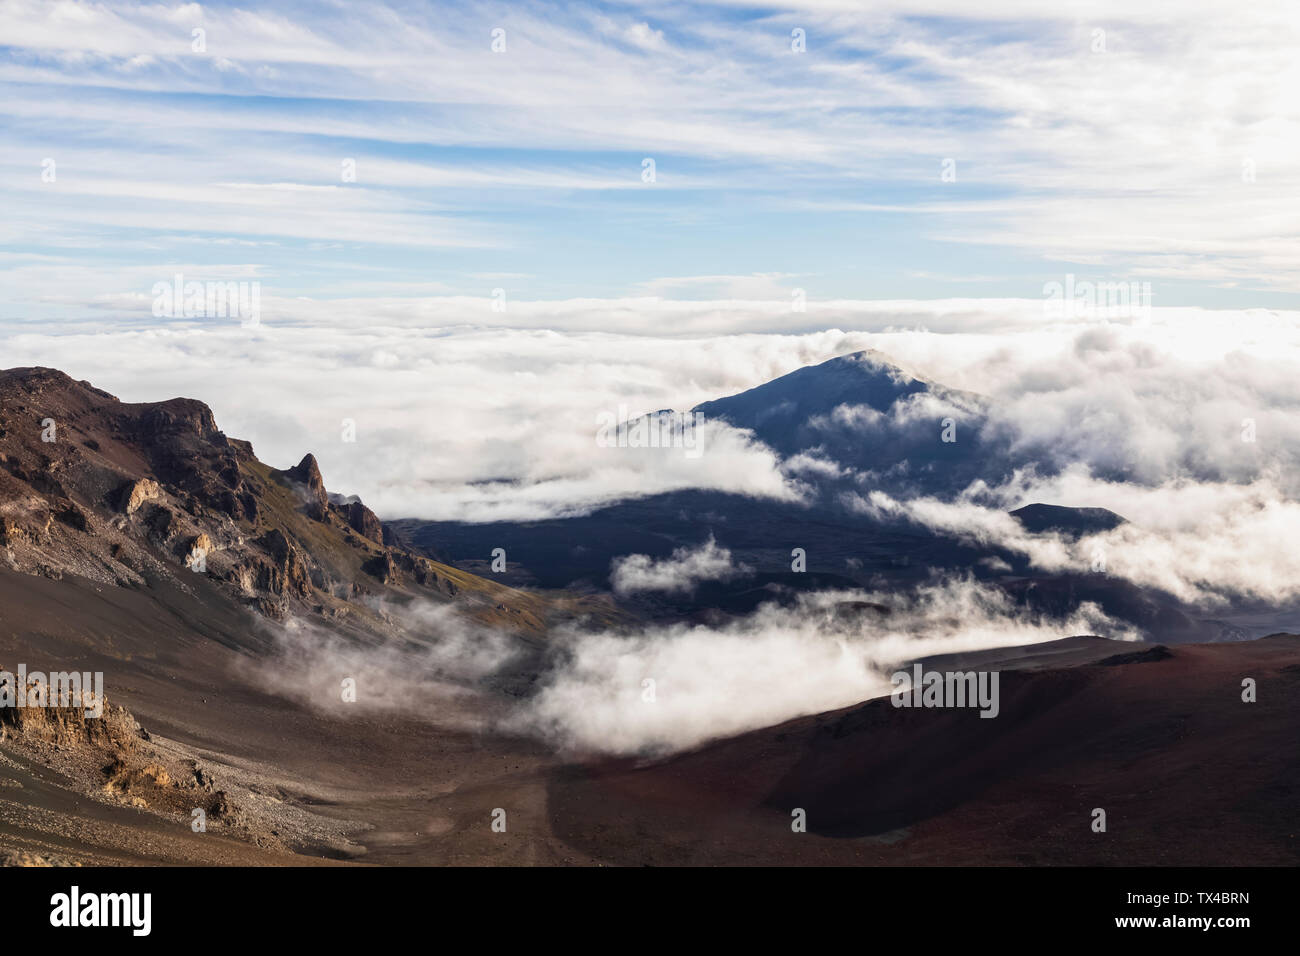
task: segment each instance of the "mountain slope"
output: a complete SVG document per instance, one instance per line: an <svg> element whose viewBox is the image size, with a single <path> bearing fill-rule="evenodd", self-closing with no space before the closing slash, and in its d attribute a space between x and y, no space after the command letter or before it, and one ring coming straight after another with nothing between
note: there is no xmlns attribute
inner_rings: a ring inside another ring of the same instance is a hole
<svg viewBox="0 0 1300 956"><path fill-rule="evenodd" d="M549 602L455 569L395 543L376 516L359 501L332 502L313 455L281 471L258 461L250 444L221 433L208 406L189 398L133 405L53 369L31 368L0 371L0 558L12 569L54 578L70 573L105 584L140 588L164 581L187 590L210 587L272 619L306 613L380 634L389 628L378 608L380 600L454 602L482 618L514 630L540 631Z"/></svg>
<svg viewBox="0 0 1300 956"><path fill-rule="evenodd" d="M565 595L526 593L462 571L404 547L360 501L330 496L313 455L284 470L259 462L249 444L223 435L206 405L188 398L132 405L53 369L0 371L0 668L100 674L116 732L106 735L77 708L5 707L0 713L0 863L300 864L372 852L387 862L404 862L404 847L387 856L386 832L428 826L430 801L466 820L480 811L473 793L447 797L442 778L490 779L506 763L516 767L539 760L536 744L482 740L471 728L534 680L548 623L610 613L607 603ZM486 635L498 643L465 651L509 654L511 665L475 684L454 658L460 644ZM430 861L534 856L537 845L502 845L429 847ZM501 800L523 787L518 803L537 802L538 780L497 787ZM420 661L408 688L396 661ZM206 812L208 831L192 833L191 813ZM443 670L435 650L446 643L453 657ZM446 722L433 734L427 716L436 711ZM343 679L354 681L355 700L340 693ZM7 695L15 677L0 674Z"/></svg>
<svg viewBox="0 0 1300 956"><path fill-rule="evenodd" d="M965 708L896 709L888 697L741 735L655 764L623 760L555 775L551 793L559 814L554 826L578 848L620 864L787 865L796 861L835 865L1296 865L1300 860L1292 810L1300 779L1293 741L1300 730L1300 636L1277 636L1243 644L1198 645L1125 654L1108 641L1083 636L1043 645L929 659L928 670L995 670L1001 673L1001 711L995 720ZM1239 690L1246 675L1259 681L1259 703L1242 703ZM1094 808L1107 811L1107 832L1092 831ZM792 832L792 810L806 813L807 833Z"/></svg>

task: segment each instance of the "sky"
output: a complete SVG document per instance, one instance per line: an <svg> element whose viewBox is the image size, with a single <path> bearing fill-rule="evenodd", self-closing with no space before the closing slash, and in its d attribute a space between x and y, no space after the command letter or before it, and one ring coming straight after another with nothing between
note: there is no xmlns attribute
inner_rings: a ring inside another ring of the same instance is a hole
<svg viewBox="0 0 1300 956"><path fill-rule="evenodd" d="M9 322L88 320L109 324L152 319L153 285L172 279L259 281L263 321L287 321L292 302L382 301L387 311L415 318L442 304L465 323L494 322L493 304L592 300L747 300L789 305L797 289L806 301L1042 298L1044 284L1064 278L1150 282L1153 302L1169 306L1295 308L1300 274L1300 111L1296 5L1285 2L1157 4L931 0L798 3L348 3L198 4L0 0L0 319Z"/></svg>
<svg viewBox="0 0 1300 956"><path fill-rule="evenodd" d="M0 1L0 366L56 366L132 402L188 395L211 404L221 426L279 468L315 452L331 490L359 494L383 516L517 520L577 512L626 497L691 486L786 499L799 494L789 467L744 434L714 426L703 458L603 454L591 437L600 414L689 408L835 356L874 347L933 381L990 395L1006 428L1039 445L1048 435L1085 467L1126 468L1149 488L1167 481L1261 482L1287 497L1300 452L1294 367L1300 356L1299 6L1283 2L1155 4L930 0L798 3L292 3L242 5ZM1048 288L1089 282L1138 283L1140 305L1117 312L1053 313ZM257 302L251 318L159 304L178 276L182 284L245 283ZM1259 423L1259 441L1244 458L1239 433L1244 417Z"/></svg>

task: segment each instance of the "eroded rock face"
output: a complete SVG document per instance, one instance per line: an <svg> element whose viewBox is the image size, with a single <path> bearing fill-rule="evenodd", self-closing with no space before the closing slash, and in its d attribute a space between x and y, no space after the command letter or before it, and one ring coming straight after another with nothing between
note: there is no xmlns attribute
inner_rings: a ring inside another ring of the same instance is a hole
<svg viewBox="0 0 1300 956"><path fill-rule="evenodd" d="M397 583L402 579L397 566L389 554L385 553L368 560L363 566L363 570L384 584L392 584Z"/></svg>
<svg viewBox="0 0 1300 956"><path fill-rule="evenodd" d="M252 832L246 809L254 795L236 780L226 782L193 757L185 758L183 745L159 746L124 707L100 699L98 708L92 707L93 695L76 700L55 699L48 683L28 678L27 702L39 696L48 703L0 707L0 740L59 771L77 787L98 799L156 812L168 818L191 820L195 809L203 809L207 823L229 830L234 837L254 840L261 845L278 845L275 829L268 833ZM4 688L19 678L0 665ZM0 855L0 864L40 865L33 860L6 860Z"/></svg>
<svg viewBox="0 0 1300 956"><path fill-rule="evenodd" d="M6 546L25 540L28 532L14 519L7 516L0 516L0 546Z"/></svg>
<svg viewBox="0 0 1300 956"><path fill-rule="evenodd" d="M28 516L28 520L7 516L0 516L0 544L5 546L38 542L47 532L51 516L47 511L38 516Z"/></svg>
<svg viewBox="0 0 1300 956"><path fill-rule="evenodd" d="M189 398L131 405L53 369L0 369L0 567L55 578L69 574L110 585L148 588L161 580L191 591L213 586L265 615L282 620L303 613L360 622L356 628L378 627L373 598L390 591L448 601L457 591L428 558L409 551L359 499L329 495L316 458L308 453L296 466L280 471L258 462L249 443L225 437L206 405Z"/></svg>
<svg viewBox="0 0 1300 956"><path fill-rule="evenodd" d="M135 514L146 502L155 500L160 496L161 490L157 482L147 478L143 478L126 483L119 495L121 512L129 516Z"/></svg>
<svg viewBox="0 0 1300 956"><path fill-rule="evenodd" d="M276 595L292 595L302 597L309 595L312 590L311 576L302 552L292 544L281 530L273 529L260 540L272 559L270 565L264 565L258 583L259 588Z"/></svg>
<svg viewBox="0 0 1300 956"><path fill-rule="evenodd" d="M93 533L88 513L74 502L69 500L58 503L57 511L53 514L55 518L77 531L85 533Z"/></svg>
<svg viewBox="0 0 1300 956"><path fill-rule="evenodd" d="M208 556L215 550L212 540L206 532L202 532L191 541L186 552L185 565L193 571L198 572L206 571Z"/></svg>
<svg viewBox="0 0 1300 956"><path fill-rule="evenodd" d="M140 736L140 726L124 708L100 700L100 717L87 716L95 711L94 696L88 689L81 690L82 700L62 701L67 706L54 706L60 702L58 693L46 682L29 680L26 699L33 702L39 698L49 704L38 706L0 706L0 732L63 746L87 744L128 753L134 751ZM0 680L5 681L0 693L8 695L5 699L16 699L17 687L8 685L17 682L17 674L0 665Z"/></svg>
<svg viewBox="0 0 1300 956"><path fill-rule="evenodd" d="M347 507L346 513L349 526L366 538L380 545L384 545L384 536L382 524L374 513L367 507L359 501L353 501Z"/></svg>

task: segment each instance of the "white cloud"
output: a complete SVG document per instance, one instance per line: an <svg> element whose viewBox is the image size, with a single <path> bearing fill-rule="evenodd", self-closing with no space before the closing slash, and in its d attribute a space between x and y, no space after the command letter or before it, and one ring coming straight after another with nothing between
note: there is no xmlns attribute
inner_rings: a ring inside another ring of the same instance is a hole
<svg viewBox="0 0 1300 956"><path fill-rule="evenodd" d="M673 594L691 594L701 581L727 581L750 572L745 564L734 565L730 550L717 545L711 537L696 548L684 547L675 549L670 558L656 560L645 554L633 554L615 558L611 565L610 578L613 592L622 595L650 592Z"/></svg>
<svg viewBox="0 0 1300 956"><path fill-rule="evenodd" d="M810 594L796 608L769 606L720 628L680 625L650 628L636 635L577 633L557 636L569 662L547 680L540 693L511 723L516 728L532 731L561 746L587 752L656 754L698 746L702 743L807 714L828 711L891 692L889 677L903 662L928 655L1036 643L1084 633L1133 640L1136 634L1087 605L1067 619L1053 619L1017 611L1003 593L958 580L921 588L915 594L850 592ZM879 618L844 612L844 603L870 601L891 609Z"/></svg>
<svg viewBox="0 0 1300 956"><path fill-rule="evenodd" d="M511 302L508 313L494 314L487 299L457 298L318 301L281 300L262 289L263 324L255 330L213 321L159 327L149 314L149 285L172 275L170 267L159 276L134 275L136 318L91 319L79 327L3 324L4 365L52 365L135 402L187 395L210 403L228 434L250 439L263 459L282 466L314 451L331 489L359 494L386 517L517 519L573 512L625 497L691 487L726 489L766 498L797 500L801 481L843 470L823 456L782 463L767 448L716 422L701 431L708 451L692 458L679 449L601 448L596 441L598 414L679 409L746 390L798 368L861 349L877 348L930 380L986 394L995 413L992 426L1048 462L1085 462L1098 474L1156 488L1181 476L1219 489L1268 478L1285 498L1296 497L1300 459L1299 317L1295 313L1156 308L1149 319L1046 321L1041 302L810 303L807 333L746 333L789 318L771 303L610 300ZM0 275L23 278L52 264L21 257L0 262ZM101 278L59 266L68 292ZM1083 489L1062 487L1061 504L1091 504ZM358 443L340 442L340 421L356 419ZM1257 441L1242 442L1242 419L1255 419Z"/></svg>
<svg viewBox="0 0 1300 956"><path fill-rule="evenodd" d="M907 661L932 655L1038 643L1086 633L1130 641L1138 636L1087 604L1068 617L1054 618L1018 610L1003 593L961 579L926 585L909 594L848 591L806 595L794 606L765 605L752 614L715 628L682 624L650 627L632 635L572 626L556 630L531 666L542 670L535 694L500 696L502 682L530 650L511 636L470 622L449 607L418 605L382 609L410 638L382 648L359 648L310 623L292 620L283 626L262 622L280 652L276 667L250 669L247 674L268 689L331 713L341 707L406 714L443 728L500 730L537 737L560 749L582 753L661 755L804 715L846 706L891 692L890 675ZM339 686L343 676L357 680L357 702L340 705ZM883 614L862 613L861 601L889 609Z"/></svg>
<svg viewBox="0 0 1300 956"><path fill-rule="evenodd" d="M1300 600L1300 555L1287 543L1300 533L1300 502L1285 498L1277 486L1265 478L1242 486L1178 479L1152 487L1096 480L1081 466L1049 480L1023 476L1003 487L978 489L975 494L952 502L925 497L899 501L879 491L849 498L850 506L863 513L906 518L932 530L986 547L999 547L1027 558L1033 568L1048 573L1094 571L1099 557L1105 574L1142 586L1156 588L1209 612L1243 601L1260 601L1277 608ZM1056 533L1030 534L1006 511L1032 502L1106 508L1126 518L1127 522L1110 531L1072 538Z"/></svg>

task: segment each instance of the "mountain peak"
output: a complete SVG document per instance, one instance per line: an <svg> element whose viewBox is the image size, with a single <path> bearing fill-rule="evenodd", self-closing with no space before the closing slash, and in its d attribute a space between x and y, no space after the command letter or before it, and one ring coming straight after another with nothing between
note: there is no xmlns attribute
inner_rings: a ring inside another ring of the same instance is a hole
<svg viewBox="0 0 1300 956"><path fill-rule="evenodd" d="M703 412L708 418L720 418L738 427L755 429L763 425L781 424L787 427L801 425L814 415L828 414L841 405L866 406L882 413L907 396L932 389L931 383L919 378L876 350L862 350L799 369L739 394L696 406L692 411Z"/></svg>
<svg viewBox="0 0 1300 956"><path fill-rule="evenodd" d="M1001 480L1011 461L1004 448L993 448L982 430L989 404L984 397L923 379L880 351L869 349L843 355L800 369L739 394L698 405L693 411L748 431L784 458L807 454L834 465L848 484L836 478L821 482L830 493L868 489L928 494L956 492L976 479Z"/></svg>
<svg viewBox="0 0 1300 956"><path fill-rule="evenodd" d="M328 510L329 498L317 460L308 452L297 465L277 473L293 484L301 487L309 515L316 520L321 520Z"/></svg>
<svg viewBox="0 0 1300 956"><path fill-rule="evenodd" d="M324 484L317 460L310 451L302 458L298 464L286 472L297 479L312 484Z"/></svg>

